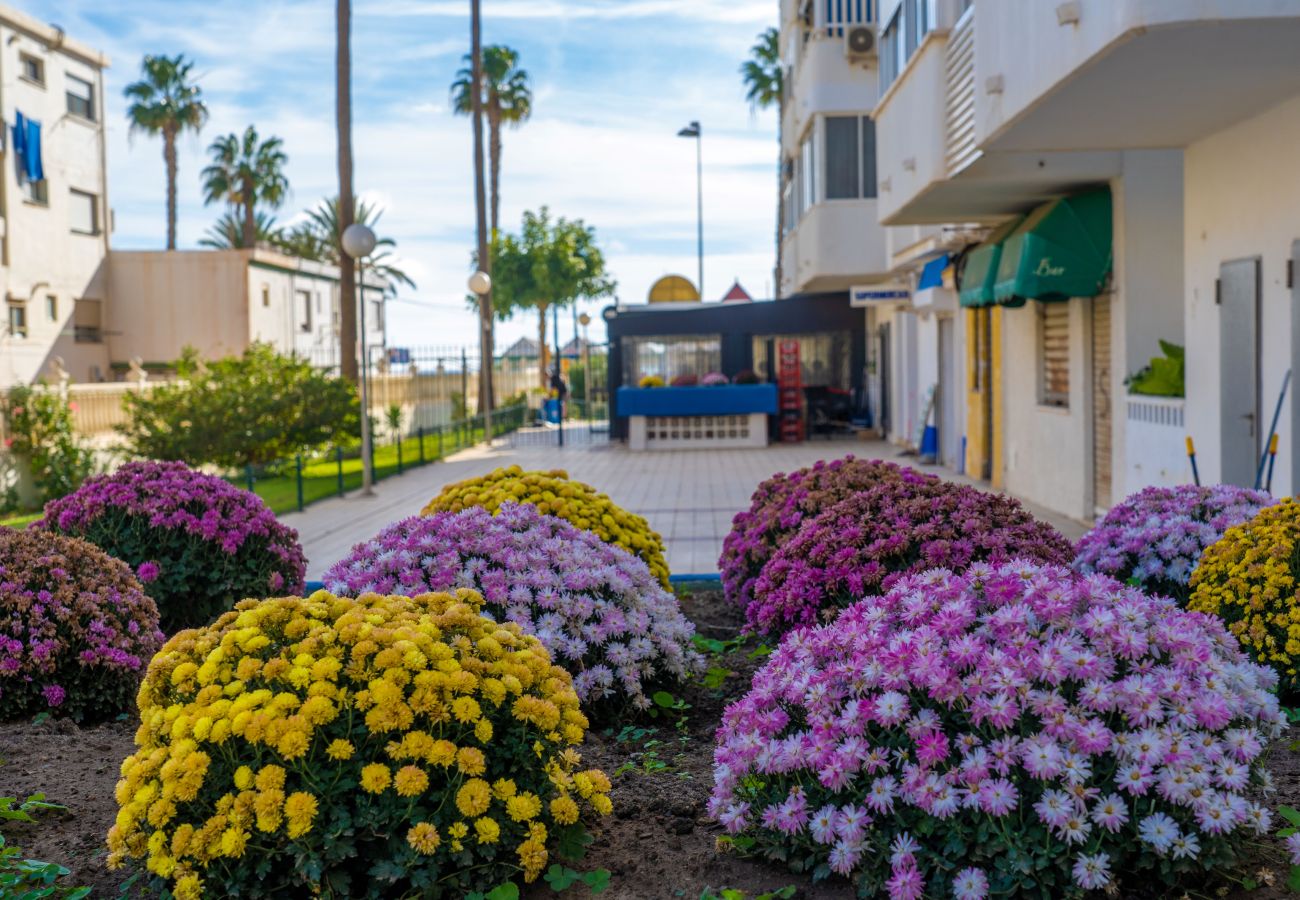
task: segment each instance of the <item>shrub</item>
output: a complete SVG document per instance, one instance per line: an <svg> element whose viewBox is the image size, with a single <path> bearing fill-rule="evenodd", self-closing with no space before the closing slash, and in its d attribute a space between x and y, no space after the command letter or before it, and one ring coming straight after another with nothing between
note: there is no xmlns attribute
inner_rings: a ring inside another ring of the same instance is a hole
<svg viewBox="0 0 1300 900"><path fill-rule="evenodd" d="M131 462L111 474L90 479L77 492L47 505L44 518L32 527L83 538L133 567L158 605L165 631L207 623L240 600L302 590L306 562L295 531L281 524L260 497L218 478L191 470L182 463Z"/></svg>
<svg viewBox="0 0 1300 900"><path fill-rule="evenodd" d="M130 707L148 660L162 643L157 608L125 564L84 541L62 536L0 528L0 719L18 718L44 711L78 720L107 719Z"/></svg>
<svg viewBox="0 0 1300 900"><path fill-rule="evenodd" d="M475 592L341 599L320 591L310 597L244 601L209 626L175 635L154 659L140 692L139 750L124 762L117 790L120 813L108 836L110 867L144 857L155 889L166 886L178 900L201 896L458 896L520 873L530 882L547 866L548 842L579 826L579 800L602 814L610 812L608 779L597 770L578 772L576 750L588 727L567 674L551 663L542 645L513 624L497 624L479 614L481 599Z"/></svg>
<svg viewBox="0 0 1300 900"><path fill-rule="evenodd" d="M582 482L570 479L564 470L525 471L516 465L497 469L485 475L448 485L422 511L423 516L440 512L456 512L478 505L494 513L506 502L532 504L539 512L566 520L580 529L592 532L605 541L628 551L642 560L661 584L667 587L669 574L662 538L644 518L619 507L606 495Z"/></svg>
<svg viewBox="0 0 1300 900"><path fill-rule="evenodd" d="M489 611L537 636L556 661L574 674L574 687L584 704L606 699L631 702L642 709L651 706L644 686L660 681L684 679L698 668L699 658L691 646L694 628L682 613L677 600L658 583L639 559L556 517L543 515L530 506L505 502L495 516L481 507L402 520L356 548L324 575L325 589L350 597L367 592L412 594L466 587L482 592Z"/></svg>
<svg viewBox="0 0 1300 900"><path fill-rule="evenodd" d="M862 490L803 523L792 537L780 544L762 570L745 616L750 630L771 635L828 618L865 595L887 591L901 576L939 567L959 572L975 561L1001 565L1014 559L1068 565L1072 556L1070 543L1054 528L1033 518L1015 499L936 479L918 481L886 479Z"/></svg>
<svg viewBox="0 0 1300 900"><path fill-rule="evenodd" d="M1192 577L1188 609L1218 615L1255 659L1278 670L1286 693L1300 691L1300 541L1300 506L1290 497L1263 509L1250 522L1229 528L1221 539L1206 549Z"/></svg>
<svg viewBox="0 0 1300 900"><path fill-rule="evenodd" d="M14 385L0 396L0 431L5 435L4 448L23 465L29 467L32 481L41 503L64 496L77 488L94 470L94 455L76 436L72 420L73 407L60 393L45 386ZM18 506L18 496L12 496L6 501L8 506Z"/></svg>
<svg viewBox="0 0 1300 900"><path fill-rule="evenodd" d="M1248 835L1268 832L1271 814L1247 796L1268 783L1261 748L1283 729L1271 671L1250 662L1220 623L1100 576L1082 577L1056 566L974 564L961 576L938 570L902 578L886 596L868 598L847 609L833 624L790 633L757 676L748 695L727 709L719 733L711 811L742 844L805 869L833 870L854 880L861 896L1079 896L1086 890L1170 883L1182 876L1231 863Z"/></svg>
<svg viewBox="0 0 1300 900"><path fill-rule="evenodd" d="M638 383L639 388L656 388L665 386L664 379L659 376L653 375L642 376Z"/></svg>
<svg viewBox="0 0 1300 900"><path fill-rule="evenodd" d="M359 429L359 405L354 388L346 381L328 375L303 358L280 355L267 344L254 344L241 355L201 364L191 348L176 364L183 381L155 386L148 392L129 393L124 404L128 420L121 430L136 457L184 461L193 465L212 464L229 467L265 464L314 450L334 441L349 440Z"/></svg>
<svg viewBox="0 0 1300 900"><path fill-rule="evenodd" d="M850 455L834 461L820 461L814 465L789 474L777 473L759 485L752 496L750 508L734 516L732 528L724 540L719 566L726 597L744 608L752 601L754 584L767 561L780 543L795 532L806 517L813 515L856 493L884 481L937 482L937 478L881 460L859 460Z"/></svg>
<svg viewBox="0 0 1300 900"><path fill-rule="evenodd" d="M1205 548L1218 541L1229 527L1248 521L1261 509L1276 501L1265 492L1227 485L1205 486L1185 485L1172 488L1148 487L1115 506L1077 543L1075 569L1085 573L1099 572L1154 593L1164 594L1185 603L1190 594L1189 581Z"/></svg>
<svg viewBox="0 0 1300 900"><path fill-rule="evenodd" d="M725 374L718 372L710 372L702 376L699 382L702 386L722 386L729 385L730 381Z"/></svg>
<svg viewBox="0 0 1300 900"><path fill-rule="evenodd" d="M699 382L697 376L691 373L684 373L676 376L670 381L671 386L676 387L696 386Z"/></svg>

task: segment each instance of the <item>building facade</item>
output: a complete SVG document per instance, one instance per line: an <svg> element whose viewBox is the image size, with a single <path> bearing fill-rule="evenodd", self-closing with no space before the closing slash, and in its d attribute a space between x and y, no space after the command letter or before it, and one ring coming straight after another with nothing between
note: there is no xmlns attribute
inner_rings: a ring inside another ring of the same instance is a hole
<svg viewBox="0 0 1300 900"><path fill-rule="evenodd" d="M1300 400L1278 398L1300 347L1293 277L1300 182L1292 156L1300 125L1300 2L1241 0L1189 4L1155 0L1102 0L1033 4L1004 0L885 0L881 4L881 96L876 106L878 217L890 235L900 228L938 228L959 240L948 248L967 360L941 377L949 395L964 395L966 469L1054 510L1086 520L1144 485L1190 482L1184 439L1194 438L1202 480L1252 485L1272 433L1281 445L1272 491L1282 495L1300 486ZM1186 347L1185 399L1130 395L1126 382L1162 352L1161 341Z"/></svg>
<svg viewBox="0 0 1300 900"><path fill-rule="evenodd" d="M106 287L104 263L108 253L111 218L108 199L102 72L110 65L105 55L71 38L62 30L0 5L0 161L0 288L5 306L0 339L0 385L33 380L47 373L56 357L76 379L91 381L106 377L108 362L102 321Z"/></svg>
<svg viewBox="0 0 1300 900"><path fill-rule="evenodd" d="M205 359L240 353L254 342L268 343L282 353L299 355L322 367L333 368L340 362L338 268L260 248L254 250L114 251L108 261L107 343L111 368L119 374L136 359L147 369L166 366L189 345ZM386 342L384 315L385 283L368 275L365 293L366 341L373 367L384 364Z"/></svg>

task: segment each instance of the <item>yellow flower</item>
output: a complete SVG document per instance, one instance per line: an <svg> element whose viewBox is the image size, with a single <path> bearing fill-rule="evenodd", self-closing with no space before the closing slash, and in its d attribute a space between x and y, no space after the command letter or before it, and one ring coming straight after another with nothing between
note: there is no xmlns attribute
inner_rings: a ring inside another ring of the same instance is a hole
<svg viewBox="0 0 1300 900"><path fill-rule="evenodd" d="M441 839L435 826L426 822L419 822L407 831L407 843L419 853L425 855L432 855L441 843Z"/></svg>
<svg viewBox="0 0 1300 900"><path fill-rule="evenodd" d="M462 815L469 817L479 816L486 812L491 800L491 791L487 782L478 778L472 778L459 789L456 795L455 802Z"/></svg>
<svg viewBox="0 0 1300 900"><path fill-rule="evenodd" d="M256 815L258 829L263 832L270 833L278 829L282 821L282 805L284 801L284 795L282 791L275 789L269 789L260 792L254 800L254 811Z"/></svg>
<svg viewBox="0 0 1300 900"><path fill-rule="evenodd" d="M175 900L200 900L203 895L203 881L196 875L190 874L177 880L172 891Z"/></svg>
<svg viewBox="0 0 1300 900"><path fill-rule="evenodd" d="M484 817L475 820L474 825L477 837L478 844L494 844L499 840L500 834L500 828L497 822L493 819Z"/></svg>
<svg viewBox="0 0 1300 900"><path fill-rule="evenodd" d="M223 832L221 839L221 854L226 857L233 858L238 858L243 855L249 836L247 832L239 828L232 827Z"/></svg>
<svg viewBox="0 0 1300 900"><path fill-rule="evenodd" d="M459 722L466 723L476 721L481 715L480 705L473 698L466 696L456 697L452 704L452 713Z"/></svg>
<svg viewBox="0 0 1300 900"><path fill-rule="evenodd" d="M485 744L491 741L493 734L493 727L491 721L486 718L481 718L475 725L474 733L477 740L481 743Z"/></svg>
<svg viewBox="0 0 1300 900"><path fill-rule="evenodd" d="M554 797L550 803L550 812L553 819L561 825L569 825L575 823L579 817L579 810L575 801L568 794Z"/></svg>
<svg viewBox="0 0 1300 900"><path fill-rule="evenodd" d="M376 794L381 793L389 786L391 779L391 773L387 766L377 763L372 763L363 767L361 774L361 787L367 792Z"/></svg>
<svg viewBox="0 0 1300 900"><path fill-rule="evenodd" d="M260 790L283 790L285 783L286 771L278 765L267 765L260 769L257 774L255 780L256 787Z"/></svg>
<svg viewBox="0 0 1300 900"><path fill-rule="evenodd" d="M246 765L242 765L236 769L233 780L235 786L241 791L249 789L253 783L253 773L250 767Z"/></svg>
<svg viewBox="0 0 1300 900"><path fill-rule="evenodd" d="M326 753L329 758L339 761L345 761L352 758L355 751L354 745L349 741L342 739L335 739L330 743L326 749Z"/></svg>
<svg viewBox="0 0 1300 900"><path fill-rule="evenodd" d="M417 766L407 765L399 769L394 777L394 783L396 791L400 796L411 797L420 794L428 788L429 782L427 774Z"/></svg>
<svg viewBox="0 0 1300 900"><path fill-rule="evenodd" d="M305 754L309 746L309 741L307 735L300 731L295 730L284 733L279 742L277 748L284 758L290 760L297 759Z"/></svg>
<svg viewBox="0 0 1300 900"><path fill-rule="evenodd" d="M601 815L609 815L612 811L612 802L607 794L595 794L590 801L593 808Z"/></svg>
<svg viewBox="0 0 1300 900"><path fill-rule="evenodd" d="M286 799L284 808L285 816L288 822L288 834L290 838L296 838L310 831L313 822L318 810L317 800L312 794L300 791L292 794Z"/></svg>
<svg viewBox="0 0 1300 900"><path fill-rule="evenodd" d="M517 786L513 780L502 778L493 783L492 790L494 796L499 800L503 801L508 799L517 793Z"/></svg>
<svg viewBox="0 0 1300 900"><path fill-rule="evenodd" d="M486 769L486 763L484 755L479 749L471 747L461 747L457 753L457 762L459 770L466 775L474 776L481 775Z"/></svg>
<svg viewBox="0 0 1300 900"><path fill-rule="evenodd" d="M524 792L510 798L506 802L507 812L511 819L517 822L527 821L536 817L541 811L541 801L536 795L529 792Z"/></svg>

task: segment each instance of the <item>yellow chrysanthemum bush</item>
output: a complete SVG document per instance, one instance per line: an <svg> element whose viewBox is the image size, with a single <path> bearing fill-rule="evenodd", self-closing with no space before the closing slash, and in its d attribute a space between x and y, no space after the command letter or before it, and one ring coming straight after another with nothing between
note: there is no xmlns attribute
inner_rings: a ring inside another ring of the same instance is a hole
<svg viewBox="0 0 1300 900"><path fill-rule="evenodd" d="M564 519L580 529L592 532L608 543L621 547L641 559L665 588L669 586L669 572L662 538L643 517L622 509L607 496L588 484L570 479L565 470L527 471L516 465L496 469L486 475L447 485L422 511L423 516L443 512L459 512L469 507L480 506L495 514L507 502L533 504L542 513Z"/></svg>
<svg viewBox="0 0 1300 900"><path fill-rule="evenodd" d="M550 846L582 828L581 811L610 812L609 779L598 770L580 771L576 749L588 727L567 672L553 665L542 644L513 624L498 624L480 614L481 596L463 590L408 598L373 594L344 600L321 590L310 597L244 601L209 626L176 634L153 659L139 694L138 750L122 764L117 793L120 810L108 837L111 867L142 859L154 889L166 889L179 900L198 897L324 896L329 897L460 896L513 878L534 881L547 865Z"/></svg>
<svg viewBox="0 0 1300 900"><path fill-rule="evenodd" d="M1300 505L1291 497L1258 512L1252 520L1227 530L1221 539L1205 550L1191 580L1190 610L1214 614L1222 618L1246 651L1258 661L1278 670L1283 694L1300 692Z"/></svg>

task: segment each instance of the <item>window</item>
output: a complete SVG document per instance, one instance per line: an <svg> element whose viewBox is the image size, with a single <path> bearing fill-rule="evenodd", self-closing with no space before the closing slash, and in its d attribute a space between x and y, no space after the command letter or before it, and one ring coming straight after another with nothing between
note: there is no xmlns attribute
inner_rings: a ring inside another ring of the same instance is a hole
<svg viewBox="0 0 1300 900"><path fill-rule="evenodd" d="M309 333L312 329L312 308L311 295L309 291L299 290L295 292L297 304L302 312L302 320L300 324L301 331Z"/></svg>
<svg viewBox="0 0 1300 900"><path fill-rule="evenodd" d="M370 303L372 328L377 332L381 332L384 327L382 311L382 302L377 301Z"/></svg>
<svg viewBox="0 0 1300 900"><path fill-rule="evenodd" d="M806 212L817 202L816 179L816 162L815 153L816 149L815 134L814 128L802 143L799 163L800 175L800 181L798 190L799 210L800 217Z"/></svg>
<svg viewBox="0 0 1300 900"><path fill-rule="evenodd" d="M884 31L880 44L880 72L881 92L885 91L899 75L905 57L902 44L902 8L900 7L891 18Z"/></svg>
<svg viewBox="0 0 1300 900"><path fill-rule="evenodd" d="M876 180L875 124L869 117L846 116L832 116L825 119L825 178L824 199L871 199L877 197Z"/></svg>
<svg viewBox="0 0 1300 900"><path fill-rule="evenodd" d="M876 128L873 118L863 116L862 121L862 197L869 198L877 198Z"/></svg>
<svg viewBox="0 0 1300 900"><path fill-rule="evenodd" d="M32 181L23 179L20 183L20 190L26 202L41 206L48 206L48 184L46 180Z"/></svg>
<svg viewBox="0 0 1300 900"><path fill-rule="evenodd" d="M75 115L91 121L95 120L94 86L89 82L76 76L69 74L66 77L66 96L68 112Z"/></svg>
<svg viewBox="0 0 1300 900"><path fill-rule="evenodd" d="M27 53L20 53L20 78L43 87L45 83L44 62L40 59Z"/></svg>
<svg viewBox="0 0 1300 900"><path fill-rule="evenodd" d="M898 9L891 18L883 33L880 48L881 59L880 66L881 90L885 90L897 79L917 50L924 38L935 26L934 0L902 0Z"/></svg>
<svg viewBox="0 0 1300 900"><path fill-rule="evenodd" d="M53 322L58 320L58 306L57 297L53 295L48 295L45 299L45 305L47 320Z"/></svg>
<svg viewBox="0 0 1300 900"><path fill-rule="evenodd" d="M825 191L827 199L856 199L860 197L859 136L858 117L832 116L825 119L825 148L826 170Z"/></svg>
<svg viewBox="0 0 1300 900"><path fill-rule="evenodd" d="M76 343L101 343L103 339L102 328L102 308L100 300L88 299L77 299L74 303L74 339Z"/></svg>
<svg viewBox="0 0 1300 900"><path fill-rule="evenodd" d="M675 335L665 336L623 337L624 385L637 386L643 377L653 375L661 378L667 383L679 375L692 374L698 377L721 369L721 338L716 335Z"/></svg>
<svg viewBox="0 0 1300 900"><path fill-rule="evenodd" d="M1040 405L1067 408L1069 399L1069 304L1063 302L1043 303L1037 303L1040 355L1039 400Z"/></svg>
<svg viewBox="0 0 1300 900"><path fill-rule="evenodd" d="M28 326L26 305L21 301L9 301L7 308L8 322L8 332L11 337L24 338L28 337Z"/></svg>
<svg viewBox="0 0 1300 900"><path fill-rule="evenodd" d="M269 286L264 283L261 287L261 294L262 306L265 308L269 308L271 303L270 292Z"/></svg>
<svg viewBox="0 0 1300 900"><path fill-rule="evenodd" d="M99 233L96 195L73 189L70 192L69 219L71 232L81 234L94 235Z"/></svg>

